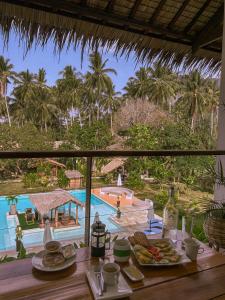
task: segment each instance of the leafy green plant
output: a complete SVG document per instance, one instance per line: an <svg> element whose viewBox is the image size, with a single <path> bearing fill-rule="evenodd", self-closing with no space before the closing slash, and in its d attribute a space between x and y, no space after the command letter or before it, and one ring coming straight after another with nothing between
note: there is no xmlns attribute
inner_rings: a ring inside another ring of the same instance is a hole
<svg viewBox="0 0 225 300"><path fill-rule="evenodd" d="M113 182L113 174L112 173L108 173L104 178L104 182L107 184L112 184Z"/></svg>
<svg viewBox="0 0 225 300"><path fill-rule="evenodd" d="M165 190L163 190L161 191L155 195L154 199L154 203L156 207L156 209L163 209L166 204L168 200L168 192Z"/></svg>
<svg viewBox="0 0 225 300"><path fill-rule="evenodd" d="M131 171L128 176L128 178L126 182L126 185L131 188L134 188L140 190L144 188L144 183L141 178L139 173L134 171Z"/></svg>
<svg viewBox="0 0 225 300"><path fill-rule="evenodd" d="M37 174L35 173L26 173L23 177L23 182L25 187L31 188L37 186L38 186L39 178Z"/></svg>
<svg viewBox="0 0 225 300"><path fill-rule="evenodd" d="M69 182L69 180L66 176L64 170L60 169L58 172L58 176L57 178L58 182L58 186L62 188L66 188L68 186Z"/></svg>
<svg viewBox="0 0 225 300"><path fill-rule="evenodd" d="M8 205L16 205L18 202L18 197L14 195L9 195L11 196L7 196L6 198L8 202Z"/></svg>

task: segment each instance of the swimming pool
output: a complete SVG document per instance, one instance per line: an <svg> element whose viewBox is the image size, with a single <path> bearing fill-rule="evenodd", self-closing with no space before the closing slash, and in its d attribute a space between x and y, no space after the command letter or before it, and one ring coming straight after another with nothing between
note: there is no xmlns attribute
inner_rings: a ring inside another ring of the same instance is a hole
<svg viewBox="0 0 225 300"><path fill-rule="evenodd" d="M6 197L2 196L0 199L0 250L6 250L15 248L15 234L16 222L15 218L6 218L6 215L9 210L9 206ZM116 210L112 207L100 199L93 195L91 195L91 223L93 222L94 216L97 211L100 216L101 221L105 224L107 229L111 232L119 231L119 226L114 223L109 219L110 215L115 214ZM79 207L79 218L80 228L72 229L68 228L67 230L57 229L53 229L53 238L57 240L66 240L79 238L84 236L85 212L84 208ZM34 230L25 231L23 238L24 245L27 246L42 244L43 238L43 230L37 229L32 229ZM17 212L24 212L26 208L35 208L30 200L28 193L27 195L18 195ZM84 203L86 198L86 190L71 190L70 193ZM72 214L75 218L75 206L76 205L72 204ZM68 209L68 205L66 205L64 209Z"/></svg>

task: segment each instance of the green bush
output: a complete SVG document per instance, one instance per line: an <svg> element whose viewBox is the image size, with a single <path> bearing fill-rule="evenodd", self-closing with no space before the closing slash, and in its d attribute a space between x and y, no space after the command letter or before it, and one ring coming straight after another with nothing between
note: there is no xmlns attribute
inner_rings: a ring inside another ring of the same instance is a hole
<svg viewBox="0 0 225 300"><path fill-rule="evenodd" d="M23 176L23 180L24 186L29 188L33 187L38 186L39 180L39 178L37 174L35 173L28 173Z"/></svg>
<svg viewBox="0 0 225 300"><path fill-rule="evenodd" d="M168 192L165 190L160 191L158 194L157 193L154 197L154 204L156 209L163 209L166 204L168 200Z"/></svg>
<svg viewBox="0 0 225 300"><path fill-rule="evenodd" d="M131 171L129 174L128 178L126 182L126 185L130 188L132 188L140 190L144 188L144 183L141 178L139 173L135 172L136 171Z"/></svg>
<svg viewBox="0 0 225 300"><path fill-rule="evenodd" d="M58 186L61 188L66 188L69 184L69 180L66 176L64 170L62 170L62 169L58 171L58 178L57 176L58 182Z"/></svg>
<svg viewBox="0 0 225 300"><path fill-rule="evenodd" d="M112 184L113 182L113 175L114 174L111 173L107 174L104 178L104 182L107 184Z"/></svg>

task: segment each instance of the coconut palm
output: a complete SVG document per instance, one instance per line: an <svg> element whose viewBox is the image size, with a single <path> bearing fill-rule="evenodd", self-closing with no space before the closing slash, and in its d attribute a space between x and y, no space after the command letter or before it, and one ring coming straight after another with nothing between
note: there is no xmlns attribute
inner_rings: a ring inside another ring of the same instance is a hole
<svg viewBox="0 0 225 300"><path fill-rule="evenodd" d="M24 124L24 121L33 121L34 113L33 109L31 109L31 107L33 108L33 99L35 91L35 84L36 86L35 78L35 74L32 73L28 70L18 73L17 75L14 79L14 89L12 94L14 98L14 102L12 106L12 109L15 120L20 124Z"/></svg>
<svg viewBox="0 0 225 300"><path fill-rule="evenodd" d="M62 111L64 111L64 116L66 120L67 125L68 127L68 116L71 112L72 117L71 118L71 123L73 123L74 118L73 116L75 112L80 106L81 97L82 85L82 77L80 73L76 71L77 70L70 65L68 65L58 74L62 75L62 78L57 80L58 99L58 103ZM80 122L82 123L81 119Z"/></svg>
<svg viewBox="0 0 225 300"><path fill-rule="evenodd" d="M119 97L120 93L115 91L115 86L113 85L109 92L105 94L104 103L104 108L106 111L106 112L110 117L110 128L112 137L114 135L113 126L113 116L114 112L118 109L121 103L121 97Z"/></svg>
<svg viewBox="0 0 225 300"><path fill-rule="evenodd" d="M179 83L177 74L173 73L172 70L167 67L163 66L159 63L155 63L153 66L149 68L149 74L150 78L149 87L149 96L151 101L165 109L168 109L170 113L171 112L172 102L176 97L178 91Z"/></svg>
<svg viewBox="0 0 225 300"><path fill-rule="evenodd" d="M125 96L137 99L149 100L149 96L150 96L149 92L150 82L150 73L149 68L146 68L142 67L135 73L135 77L130 77L128 80L127 84L124 89L126 91Z"/></svg>
<svg viewBox="0 0 225 300"><path fill-rule="evenodd" d="M11 64L9 59L6 59L2 56L0 56L0 97L4 100L9 126L11 126L11 120L10 115L8 102L7 95L7 89L8 85L14 77L15 76L15 72L13 70L13 64Z"/></svg>
<svg viewBox="0 0 225 300"><path fill-rule="evenodd" d="M97 120L99 119L100 115L101 107L103 98L102 97L102 93L106 92L110 93L113 85L112 80L108 74L112 74L117 75L117 72L112 68L108 68L106 67L108 60L109 59L107 59L103 61L102 57L99 52L95 52L90 55L89 60L90 62L89 67L90 71L86 74L86 80L87 88L92 89L93 92L95 96L95 104L97 111Z"/></svg>
<svg viewBox="0 0 225 300"><path fill-rule="evenodd" d="M191 129L194 131L196 124L200 117L202 119L206 108L209 102L209 97L207 89L207 80L204 78L202 76L196 69L189 74L183 76L182 81L183 86L181 94L177 102L177 105L182 105L184 110L186 111L191 121Z"/></svg>
<svg viewBox="0 0 225 300"><path fill-rule="evenodd" d="M219 100L219 95L220 93L218 84L218 80L209 78L207 80L207 92L208 106L210 113L210 132L212 137L214 133L214 128L216 123L217 123L218 112Z"/></svg>
<svg viewBox="0 0 225 300"><path fill-rule="evenodd" d="M34 77L36 77L34 89L33 88L34 93L33 94L31 107L31 109L33 105L33 108L36 124L40 124L41 130L45 129L46 133L48 130L48 124L52 124L53 120L57 117L58 111L56 104L56 100L54 96L53 95L52 89L46 85L47 80L46 79L46 71L42 68L43 69L39 69L38 74Z"/></svg>

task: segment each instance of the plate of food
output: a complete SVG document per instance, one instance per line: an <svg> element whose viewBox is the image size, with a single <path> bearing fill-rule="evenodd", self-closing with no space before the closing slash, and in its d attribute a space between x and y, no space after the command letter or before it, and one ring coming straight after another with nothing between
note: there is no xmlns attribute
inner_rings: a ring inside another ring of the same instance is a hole
<svg viewBox="0 0 225 300"><path fill-rule="evenodd" d="M178 251L175 246L173 242L169 239L147 239L147 236L142 232L135 232L134 235L128 238L131 244L134 255L138 262L142 266L171 266L185 263L190 262L190 260L183 251Z"/></svg>
<svg viewBox="0 0 225 300"><path fill-rule="evenodd" d="M69 267L75 263L76 257L76 252L74 247L72 244L64 246L65 247L59 247L53 251L52 251L48 249L53 249L53 244L51 245L49 244L49 247L45 247L45 249L34 255L32 259L32 263L33 267L39 270L47 272L51 272L63 270ZM49 243L54 243L52 242L54 241L50 242Z"/></svg>

